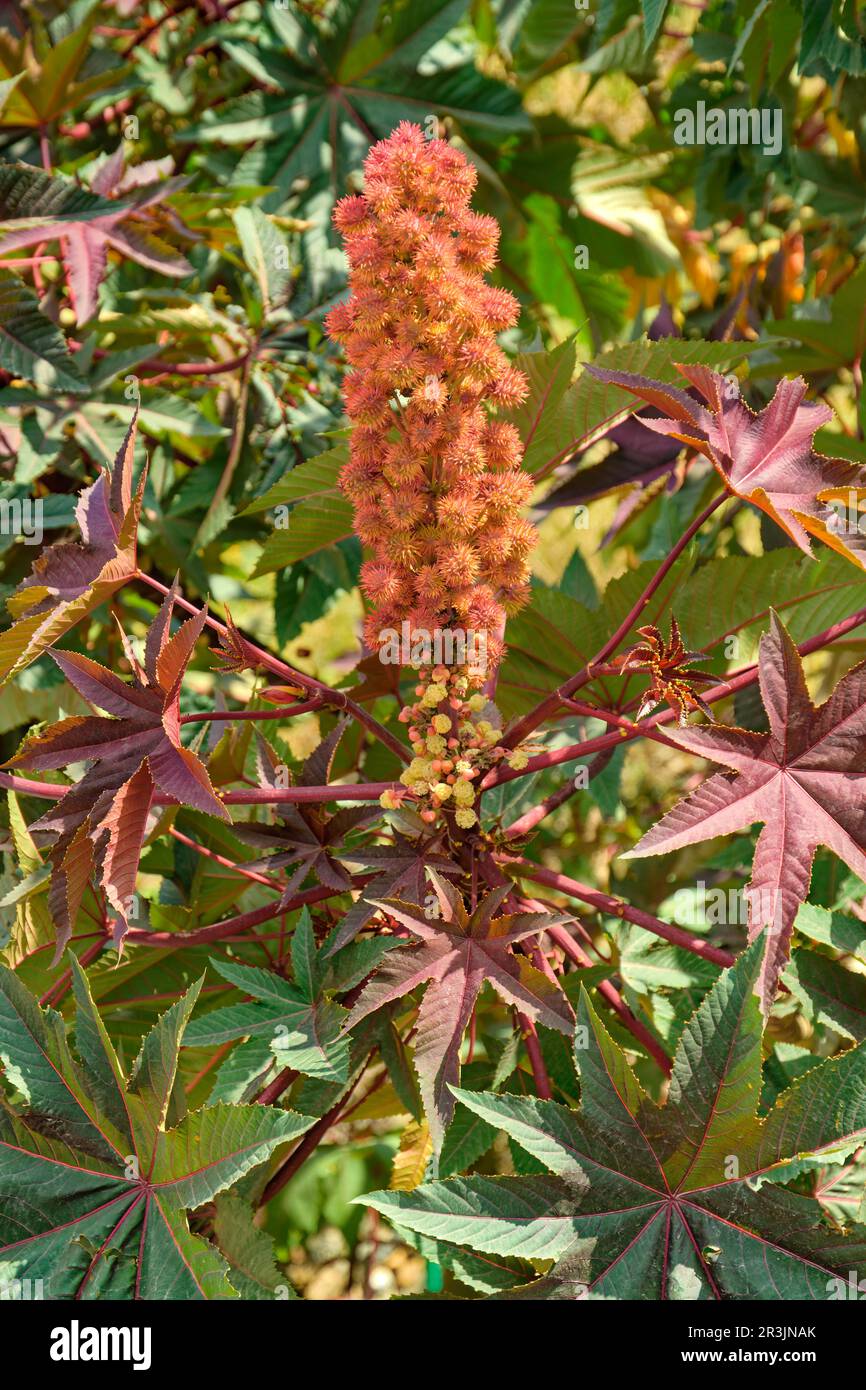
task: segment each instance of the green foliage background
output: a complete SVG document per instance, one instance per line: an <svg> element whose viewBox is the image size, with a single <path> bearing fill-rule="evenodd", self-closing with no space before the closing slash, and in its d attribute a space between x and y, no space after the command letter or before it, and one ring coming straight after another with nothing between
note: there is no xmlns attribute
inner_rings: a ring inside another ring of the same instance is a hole
<svg viewBox="0 0 866 1390"><path fill-rule="evenodd" d="M531 377L532 395L517 417L537 481L533 603L510 625L498 699L505 717L523 713L599 647L706 497L707 473L669 469L637 486L607 432L636 402L591 390L580 369L587 360L675 380L674 360L697 360L740 375L747 400L760 409L782 374L801 374L836 415L816 441L823 452L866 465L862 356L866 342L866 4L857 0L486 0L324 0L9 4L0 7L0 221L44 220L44 241L0 254L0 501L42 500L46 543L73 530L76 495L114 458L138 401L137 469L148 458L138 565L166 585L177 572L187 600L204 601L300 670L354 694L395 729L396 700L361 654L360 546L335 478L345 450L341 355L323 334L323 315L346 291L346 264L329 219L335 199L358 188L368 147L406 119L452 140L479 169L477 206L498 218L504 236L495 279L518 295L524 312L505 342ZM315 1298L436 1290L446 1264L450 1291L484 1287L455 1262L351 1203L408 1171L423 1175L425 1147L407 1050L392 1027L391 1051L354 1109L266 1210L274 1250L257 1248L253 1297L285 1285ZM695 541L648 617L667 632L671 611L715 675L751 662L772 605L802 642L865 604L863 573L826 549L809 563L770 522L744 506ZM695 769L688 757L637 743L593 771L588 790L543 822L532 857L668 917L687 911L701 880L727 893L747 880L753 836L628 867L615 859L687 785ZM866 886L821 852L786 985L763 1042L764 1107L817 1062L866 1039ZM268 903L268 892L221 863L253 857L231 828L184 808L164 815L140 862L141 927L191 932ZM167 1005L204 974L203 998L227 991L202 944L180 950L130 944L119 964L109 951L87 961L88 984L124 1067ZM163 160L149 177L174 180L146 219L150 264L110 249L94 315L80 323L58 234L106 213L90 186L97 169L119 148L128 168ZM53 963L43 853L26 830L40 803L9 798L0 915L4 960L30 992L74 1018L71 978ZM719 969L614 919L588 913L587 924L629 1006L671 1052ZM45 654L0 689L0 751L9 758L32 725L86 710ZM677 145L675 112L698 105L781 109L783 148ZM463 1087L517 1094L530 1086L527 1058L502 1009L485 995L476 1058L464 1068ZM116 620L138 640L158 609L152 590L127 584L60 642L124 671ZM526 1173L528 1161L490 1120L459 1106L439 1172ZM217 787L255 779L252 724L191 726ZM216 674L202 643L182 695L184 712L260 704L261 678ZM244 1095L227 1059L191 1038L177 1072L190 1109ZM863 1213L863 1167L857 1152L844 1169L798 1174L799 1191L817 1192L833 1221ZM239 1267L252 1229L239 1202L256 1194L241 1184L192 1220ZM268 732L276 752L295 772L336 720L314 712ZM372 782L396 774L395 758L351 732L341 742L333 773ZM562 784L556 769L498 789L486 811L503 825ZM822 698L865 651L859 630L807 663L813 695ZM302 1073L285 1099L311 1123L329 1112L347 1081ZM0 537L0 593L7 598L31 569L36 549L7 533ZM544 1031L542 1043L558 1101L575 1101L578 1085L566 1042ZM578 715L557 725L548 747L603 730ZM763 711L743 692L722 717L757 728ZM745 934L739 922L694 927L736 951ZM637 1052L635 1072L657 1099L665 1087L655 1062ZM319 943L345 912L349 899L314 912ZM262 928L281 952L298 916ZM237 951L246 965L265 961L256 936ZM92 937L83 919L72 949L81 956ZM633 1040L607 1018L615 1038L634 1053ZM160 272L180 254L188 273Z"/></svg>

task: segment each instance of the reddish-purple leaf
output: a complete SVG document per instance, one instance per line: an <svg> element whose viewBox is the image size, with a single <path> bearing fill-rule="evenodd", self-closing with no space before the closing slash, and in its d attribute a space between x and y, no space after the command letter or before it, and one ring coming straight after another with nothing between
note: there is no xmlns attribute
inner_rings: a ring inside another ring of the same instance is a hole
<svg viewBox="0 0 866 1390"><path fill-rule="evenodd" d="M707 403L705 407L684 391L634 374L587 367L594 376L630 391L662 412L662 418L639 417L644 428L672 437L707 455L732 493L753 503L770 516L801 550L811 555L810 535L816 537L862 567L866 567L866 539L856 526L841 527L830 501L866 497L866 470L855 464L816 453L811 445L816 430L832 419L832 411L825 405L805 401L807 383L801 378L780 381L772 401L757 415L742 400L736 382L700 365L676 364L680 372Z"/></svg>
<svg viewBox="0 0 866 1390"><path fill-rule="evenodd" d="M669 737L687 749L732 769L737 775L717 773L676 806L646 834L626 858L665 853L764 822L756 848L749 891L750 940L766 931L766 945L760 987L765 1011L773 1004L780 972L787 959L795 916L809 889L812 863L817 846L827 846L861 878L866 878L866 823L862 809L866 782L866 662L849 671L826 702L816 709L809 696L798 650L775 613L760 648L760 687L770 726L770 733L755 733L719 725L672 730Z"/></svg>
<svg viewBox="0 0 866 1390"><path fill-rule="evenodd" d="M461 1042L483 983L488 980L500 996L543 1025L568 1034L573 1026L573 1013L565 995L524 957L512 954L511 945L568 919L547 913L495 916L511 886L494 890L469 914L457 889L430 870L440 916L428 917L421 906L391 899L376 904L419 939L422 945L391 952L355 1005L346 1024L347 1030L371 1013L426 983L427 989L417 1019L415 1063L434 1147L438 1153L455 1104L449 1087L459 1081Z"/></svg>
<svg viewBox="0 0 866 1390"><path fill-rule="evenodd" d="M55 769L86 760L94 764L35 825L58 836L52 850L52 906L61 950L71 931L92 866L111 904L119 914L116 938L122 940L154 791L224 820L230 819L198 757L180 743L179 695L182 678L205 620L204 611L183 624L173 636L169 635L177 591L175 583L167 595L147 638L145 669L132 657L133 677L129 684L91 659L77 653L52 652L56 663L83 697L113 717L92 715L67 718L28 739L7 766L22 766L37 770Z"/></svg>
<svg viewBox="0 0 866 1390"><path fill-rule="evenodd" d="M377 805L344 808L333 814L323 805L285 805L281 807L278 822L272 825L255 822L235 824L234 833L245 843L271 852L248 864L249 868L273 870L292 865L295 869L283 890L282 903L292 897L311 871L323 885L340 892L351 888L351 877L340 861L343 841L350 832L378 818L381 810ZM335 751L346 726L342 721L313 751L304 764L300 776L300 786L324 785L329 779ZM273 749L261 735L257 733L257 764L260 780L264 786L275 787L280 767Z"/></svg>
<svg viewBox="0 0 866 1390"><path fill-rule="evenodd" d="M30 574L6 603L16 621L0 638L0 679L4 681L35 659L81 619L109 597L135 574L137 530L145 480L144 470L134 497L132 493L132 472L137 423L136 411L112 468L81 494L75 511L81 534L81 542L61 542L42 551Z"/></svg>
<svg viewBox="0 0 866 1390"><path fill-rule="evenodd" d="M164 222L148 211L179 187L185 181L158 177L158 181L142 185L137 175L145 171L159 173L159 167L152 163L139 170L129 170L125 176L122 146L102 166L91 182L92 191L103 197L122 200L117 212L79 222L65 218L53 222L42 219L34 226L12 227L0 240L0 256L15 250L55 241L59 242L70 295L79 325L88 322L98 311L98 288L105 275L109 247L151 269L168 276L181 277L192 273L193 269L186 257L165 242L160 234ZM189 233L175 221L173 225L188 237Z"/></svg>

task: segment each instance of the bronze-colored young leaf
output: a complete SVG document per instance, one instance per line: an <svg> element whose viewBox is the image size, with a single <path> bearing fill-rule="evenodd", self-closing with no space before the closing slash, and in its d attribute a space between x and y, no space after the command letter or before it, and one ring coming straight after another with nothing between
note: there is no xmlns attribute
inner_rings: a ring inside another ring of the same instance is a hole
<svg viewBox="0 0 866 1390"><path fill-rule="evenodd" d="M112 716L77 716L66 719L29 738L7 765L42 770L59 769L80 761L94 764L32 827L53 834L50 904L58 931L58 956L68 940L91 872L95 869L109 902L118 915L114 937L119 945L125 935L138 864L154 793L224 820L230 819L198 757L181 743L179 699L183 676L205 622L205 610L182 624L172 637L170 624L178 591L175 581L149 631L142 666L126 644L133 675L130 684L89 658L72 652L51 652L56 664L80 694Z"/></svg>
<svg viewBox="0 0 866 1390"><path fill-rule="evenodd" d="M673 437L709 457L730 491L759 507L807 554L811 554L810 535L817 538L862 567L866 567L866 539L855 518L840 526L839 514L828 504L835 499L851 505L866 496L866 469L841 458L831 459L813 450L814 433L834 417L826 404L806 401L807 384L803 378L780 380L772 401L757 415L743 402L735 378L727 378L703 365L681 364L678 370L707 403L705 407L683 390L628 373L587 368L598 379L625 388L662 412L661 418L638 417L648 430Z"/></svg>
<svg viewBox="0 0 866 1390"><path fill-rule="evenodd" d="M136 572L137 532L145 481L144 471L133 495L132 473L138 414L137 409L110 472L106 471L80 495L75 516L81 535L81 541L61 542L42 551L30 574L6 602L15 621L0 637L0 680L5 681L32 661L127 582Z"/></svg>

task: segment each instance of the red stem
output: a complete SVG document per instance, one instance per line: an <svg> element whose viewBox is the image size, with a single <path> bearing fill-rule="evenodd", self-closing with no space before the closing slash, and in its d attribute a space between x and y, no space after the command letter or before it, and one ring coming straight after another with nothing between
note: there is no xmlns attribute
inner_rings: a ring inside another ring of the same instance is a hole
<svg viewBox="0 0 866 1390"><path fill-rule="evenodd" d="M283 890L281 884L275 880L267 877L198 843L172 826L169 830L169 834L174 838L203 856L217 863L250 880L263 885L279 893Z"/></svg>
<svg viewBox="0 0 866 1390"><path fill-rule="evenodd" d="M285 1068L265 1087L257 1098L255 1103L263 1105L274 1104L291 1085L299 1074L296 1070Z"/></svg>
<svg viewBox="0 0 866 1390"><path fill-rule="evenodd" d="M139 363L139 374L144 369L165 375L188 376L209 376L232 372L245 365L250 355L249 350L237 357L220 361L179 362L174 363L154 358Z"/></svg>
<svg viewBox="0 0 866 1390"><path fill-rule="evenodd" d="M39 137L40 155L44 171L50 174L52 171L52 163L47 124L43 121L39 127Z"/></svg>
<svg viewBox="0 0 866 1390"><path fill-rule="evenodd" d="M673 547L620 625L586 666L573 677L544 699L515 724L502 740L504 747L515 747L541 723L560 708L563 701L592 680L595 674L594 668L607 660L629 633L648 605L664 579L699 529L718 508L729 499L729 494L723 492L710 502L692 522Z"/></svg>
<svg viewBox="0 0 866 1390"><path fill-rule="evenodd" d="M539 1042L536 1028L533 1020L523 1013L518 1012L518 1019L532 1070L536 1094L541 1099L552 1099L553 1094L552 1089Z"/></svg>
<svg viewBox="0 0 866 1390"><path fill-rule="evenodd" d="M323 1139L329 1130L338 1119L357 1087L364 1073L363 1069L347 1092L304 1136L283 1165L273 1176L264 1191L260 1205L265 1205L281 1191Z"/></svg>
<svg viewBox="0 0 866 1390"><path fill-rule="evenodd" d="M600 996L604 998L620 1019L626 1028L654 1059L665 1074L669 1075L672 1068L671 1059L649 1031L628 1006L615 986L608 979L597 983L596 988ZM592 968L592 962L590 957L562 926L552 926L546 929L549 936L579 968Z"/></svg>
<svg viewBox="0 0 866 1390"><path fill-rule="evenodd" d="M511 858L503 854L497 854L497 862L515 869L520 876L542 884L591 905L600 912L631 922L700 957L725 968L733 964L734 958L729 952L712 946L704 940L632 906L611 894L602 892L560 873L542 867L522 858Z"/></svg>
<svg viewBox="0 0 866 1390"><path fill-rule="evenodd" d="M308 701L268 710L242 710L238 711L222 710L215 710L208 713L190 713L181 715L180 724L225 721L258 721L287 719L322 708L322 702L319 698Z"/></svg>
<svg viewBox="0 0 866 1390"><path fill-rule="evenodd" d="M616 733L602 735L584 742L549 751L529 759L524 769L497 768L488 773L479 785L482 791L531 774L536 771L570 762L615 746L625 741L646 735L657 726L673 722L678 718L674 710L665 710ZM866 606L797 646L801 656L806 656L826 646L866 622ZM707 704L717 702L754 683L759 677L758 665L753 663L702 693L702 698ZM517 828L523 825L525 816L507 828L512 834L527 833ZM593 713L602 719L602 712L593 708ZM539 816L532 823L538 823Z"/></svg>
<svg viewBox="0 0 866 1390"><path fill-rule="evenodd" d="M317 692L324 703L334 708L344 710L359 722L404 763L410 762L410 755L405 746L371 715L341 691L337 691L312 677L301 673L248 639L244 639L246 646L255 657L258 663L287 681L311 692ZM165 596L170 592L168 587L138 569L134 576ZM227 635L228 629L208 612L205 619L206 625L222 635ZM201 610L183 598L177 596L175 600L178 607L197 616Z"/></svg>
<svg viewBox="0 0 866 1390"><path fill-rule="evenodd" d="M247 805L297 803L313 804L342 801L376 802L384 791L406 792L402 784L394 782L339 784L306 787L298 786L283 788L252 788L246 791L224 792L220 799L226 804ZM24 795L29 795L59 801L71 788L48 783L41 783L0 771L0 786ZM157 793L152 799L152 805L167 806L179 804L172 797Z"/></svg>

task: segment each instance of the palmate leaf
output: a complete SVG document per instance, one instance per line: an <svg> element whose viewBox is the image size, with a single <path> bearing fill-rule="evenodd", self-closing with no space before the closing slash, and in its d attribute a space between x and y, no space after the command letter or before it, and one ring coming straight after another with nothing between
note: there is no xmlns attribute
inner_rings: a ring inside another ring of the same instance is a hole
<svg viewBox="0 0 866 1390"><path fill-rule="evenodd" d="M866 1134L866 1051L860 1046L817 1066L787 1090L763 1121L756 1114L761 1085L761 1025L754 987L760 967L761 951L756 943L718 980L685 1029L675 1056L668 1102L660 1108L643 1093L622 1052L607 1033L583 993L578 1020L582 1102L576 1113L554 1102L512 1095L457 1091L462 1104L504 1132L550 1170L550 1176L454 1179L428 1184L410 1193L376 1192L361 1199L403 1228L487 1254L557 1261L548 1275L498 1297L540 1300L604 1297L620 1299L828 1299L837 1279L866 1272L866 1228L840 1233L825 1222L819 1202L777 1185L804 1168L840 1159L861 1145Z"/></svg>
<svg viewBox="0 0 866 1390"><path fill-rule="evenodd" d="M286 254L287 243L272 221L256 207L240 207L232 215L246 263L257 284L263 312L265 316L287 297L292 283L292 277Z"/></svg>
<svg viewBox="0 0 866 1390"><path fill-rule="evenodd" d="M157 177L166 171L154 162L135 169L126 169L122 146L101 165L91 180L92 191L108 210L97 216L90 210L76 220L63 203L63 215L41 215L35 225L27 204L39 205L52 202L50 193L36 187L29 198L20 194L19 218L4 219L9 229L0 238L0 256L7 256L10 252L48 242L59 241L70 294L79 325L92 318L98 310L98 288L107 271L109 249L162 274L179 277L193 273L189 261L162 239L162 223L155 222L151 210L185 181Z"/></svg>
<svg viewBox="0 0 866 1390"><path fill-rule="evenodd" d="M254 1226L252 1208L235 1192L229 1191L218 1195L215 1205L214 1231L217 1244L230 1265L229 1277L233 1286L245 1300L298 1299L284 1273L276 1265L272 1238L266 1231Z"/></svg>
<svg viewBox="0 0 866 1390"><path fill-rule="evenodd" d="M92 32L97 19L95 10L89 16L76 22L72 30L52 46L45 27L40 26L18 38L8 27L0 30L0 79L17 77L16 85L4 106L0 124L5 127L44 128L97 93L119 81L128 70L111 63L102 71L80 80L79 75L92 49Z"/></svg>
<svg viewBox="0 0 866 1390"><path fill-rule="evenodd" d="M61 333L54 323L40 311L38 297L13 271L0 268L0 364L14 376L31 380L41 389L75 392L83 390L83 383Z"/></svg>
<svg viewBox="0 0 866 1390"><path fill-rule="evenodd" d="M348 456L346 445L340 444L323 454L305 461L292 469L245 509L245 514L254 514L274 508L293 507L283 523L281 518L266 542L255 571L256 575L282 570L302 559L353 535L352 508L340 492L339 473Z"/></svg>
<svg viewBox="0 0 866 1390"><path fill-rule="evenodd" d="M616 377L638 372L672 383L679 378L674 362L695 363L722 370L733 368L753 350L752 344L696 341L664 338L653 341L643 339L614 348L596 358L597 367L606 372L584 370L571 382L575 362L574 345L565 344L550 353L527 353L516 356L515 363L530 379L530 393L521 407L510 417L521 434L525 448L523 467L540 478L545 477L557 466L604 437L614 425L639 408Z"/></svg>
<svg viewBox="0 0 866 1390"><path fill-rule="evenodd" d="M790 316L770 322L767 326L768 332L781 339L793 339L802 345L798 348L781 348L773 351L773 365L775 369L817 372L848 367L859 360L866 349L866 269L861 265L844 283L827 303L827 318L801 319Z"/></svg>
<svg viewBox="0 0 866 1390"><path fill-rule="evenodd" d="M799 908L808 895L814 853L820 844L830 849L862 878L866 878L866 835L863 823L862 790L866 782L866 662L848 672L827 701L816 709L807 691L800 654L779 618L772 613L770 629L760 642L760 689L771 731L763 734L720 725L671 730L671 738L689 751L722 764L737 774L720 773L706 781L655 825L624 858L664 853L765 822L756 847L748 895L750 940L765 936L765 951L761 974L761 995L767 1012L774 1001L780 971L788 957L791 935Z"/></svg>
<svg viewBox="0 0 866 1390"><path fill-rule="evenodd" d="M86 760L94 765L33 826L56 836L51 853L53 867L49 901L58 932L58 957L69 938L92 870L96 869L110 906L118 913L114 937L119 946L127 929L127 918L154 793L227 821L230 817L218 798L203 763L181 743L179 702L183 676L207 617L203 609L171 635L171 624L178 588L175 580L149 630L142 667L127 642L126 655L134 675L130 684L88 657L72 652L51 652L55 663L83 698L107 711L110 716L76 716L68 718L27 739L7 765L48 771Z"/></svg>
<svg viewBox="0 0 866 1390"><path fill-rule="evenodd" d="M287 525L274 529L267 540L252 577L256 577L276 571L280 571L325 548L347 539L353 534L353 505L341 495L322 499L316 498L299 502L289 514Z"/></svg>
<svg viewBox="0 0 866 1390"><path fill-rule="evenodd" d="M348 910L335 930L325 949L329 952L337 951L354 938L379 911L379 902L384 899L398 898L412 902L422 901L425 893L427 867L443 875L459 873L459 867L442 852L442 832L413 839L394 831L394 844L366 845L344 852L345 861L373 870L377 875Z"/></svg>
<svg viewBox="0 0 866 1390"><path fill-rule="evenodd" d="M402 119L423 120L429 114L451 118L465 128L505 133L530 128L517 91L479 72L466 45L456 65L432 72L417 73L416 62L465 17L463 0L413 0L402 6L368 4L368 0L343 0L334 11L328 32L299 10L268 9L266 25L253 42L226 41L226 53L257 81L259 89L245 94L184 132L182 139L233 145L255 143L240 160L236 173L239 184L268 184L275 190L264 200L265 211L276 210L287 198L296 179L308 179L329 198L360 168L372 139L385 138Z"/></svg>
<svg viewBox="0 0 866 1390"><path fill-rule="evenodd" d="M534 587L531 603L508 624L509 641L498 694L498 703L507 717L534 705L540 694L561 685L574 670L586 664L630 610L658 567L654 561L647 561L608 584L600 604L591 610L561 590ZM678 612L689 610L680 607L679 594L692 562L681 558L662 580L625 641L639 641L638 624L661 623L666 612L676 605Z"/></svg>
<svg viewBox="0 0 866 1390"><path fill-rule="evenodd" d="M438 1154L455 1106L450 1085L459 1079L459 1048L482 985L488 980L504 1000L546 1026L568 1034L574 1017L566 996L523 956L515 956L509 947L567 918L544 913L495 916L511 889L510 884L493 890L469 914L457 889L430 869L440 916L429 916L423 907L393 899L376 903L422 943L391 954L360 996L346 1023L347 1031L378 1009L400 999L419 986L427 985L418 1015L414 1059L434 1148Z"/></svg>
<svg viewBox="0 0 866 1390"><path fill-rule="evenodd" d="M803 1005L806 1016L828 1025L843 1036L858 1042L866 1040L866 977L847 969L838 961L801 947L793 953L791 960L783 973L784 982Z"/></svg>
<svg viewBox="0 0 866 1390"><path fill-rule="evenodd" d="M211 1010L192 1021L185 1035L185 1046L215 1047L240 1038L259 1038L267 1042L280 1065L325 1080L346 1081L349 1071L349 1039L341 1033L348 1013L331 997L336 989L350 987L342 978L340 954L325 960L324 952L317 952L309 912L302 911L292 939L293 983L268 970L213 957L211 966L234 987L253 1000ZM398 943L387 938L363 943L362 979Z"/></svg>
<svg viewBox="0 0 866 1390"><path fill-rule="evenodd" d="M379 808L362 806L345 807L332 814L324 806L283 804L276 824L249 822L235 824L235 834L243 843L268 851L261 858L248 862L248 868L274 870L290 866L293 870L283 890L282 903L288 902L311 872L323 885L338 891L351 889L351 877L340 861L344 857L343 842L348 835L379 817ZM344 720L316 747L304 763L299 780L300 786L321 786L330 780L336 751L347 726ZM276 788L281 766L271 746L257 733L259 780L264 787Z"/></svg>
<svg viewBox="0 0 866 1390"><path fill-rule="evenodd" d="M176 1078L178 1050L200 986L195 984L160 1020L145 1038L130 1076L125 1076L75 957L70 957L77 1008L75 1039L79 1060L74 1059L59 1015L42 1010L13 973L0 967L0 1057L10 1083L22 1093L24 1105L0 1110L0 1279L42 1279L49 1299L193 1299L234 1297L227 1267L215 1248L189 1231L185 1214L228 1188L311 1125L309 1117L263 1107L221 1105L187 1114Z"/></svg>
<svg viewBox="0 0 866 1390"><path fill-rule="evenodd" d="M82 492L76 507L76 519L81 535L81 542L62 542L41 552L31 572L6 603L16 622L0 636L0 681L5 681L31 662L132 577L136 570L137 531L145 480L143 472L134 495L131 487L138 414L136 409L110 472L102 472L96 482Z"/></svg>
<svg viewBox="0 0 866 1390"><path fill-rule="evenodd" d="M48 866L44 864L41 853L30 834L14 791L7 794L10 831L19 869L24 878L3 899L3 906L14 904L16 921L10 927L9 941L4 949L5 962L14 968L31 954L51 944L54 939L54 928L47 905L45 888Z"/></svg>
<svg viewBox="0 0 866 1390"><path fill-rule="evenodd" d="M72 180L61 175L52 175L32 165L19 162L0 162L0 221L4 226L11 222L22 226L27 223L84 222L116 212L116 208L106 198L83 188Z"/></svg>
<svg viewBox="0 0 866 1390"><path fill-rule="evenodd" d="M324 453L304 461L289 470L262 495L249 504L243 511L243 515L257 514L275 507L311 499L330 500L340 498L339 473L348 460L348 447L344 444L339 444Z"/></svg>
<svg viewBox="0 0 866 1390"><path fill-rule="evenodd" d="M855 6L848 7L835 0L803 0L803 21L799 65L804 73L818 72L830 82L836 81L840 71L860 75L866 72L866 41L858 30Z"/></svg>
<svg viewBox="0 0 866 1390"><path fill-rule="evenodd" d="M667 9L668 0L642 0L642 6L645 34L645 45L648 49L656 39Z"/></svg>
<svg viewBox="0 0 866 1390"><path fill-rule="evenodd" d="M708 456L730 492L753 503L772 519L805 554L811 554L810 535L817 538L866 569L866 539L855 527L842 528L830 503L833 498L847 502L866 496L866 470L844 459L829 459L812 450L815 431L834 417L829 406L804 400L808 384L801 378L780 381L771 402L757 415L740 399L739 386L704 366L677 363L679 372L708 404L704 406L683 390L624 372L592 366L587 370L600 381L625 388L663 413L661 418L640 417L645 428L676 439Z"/></svg>

